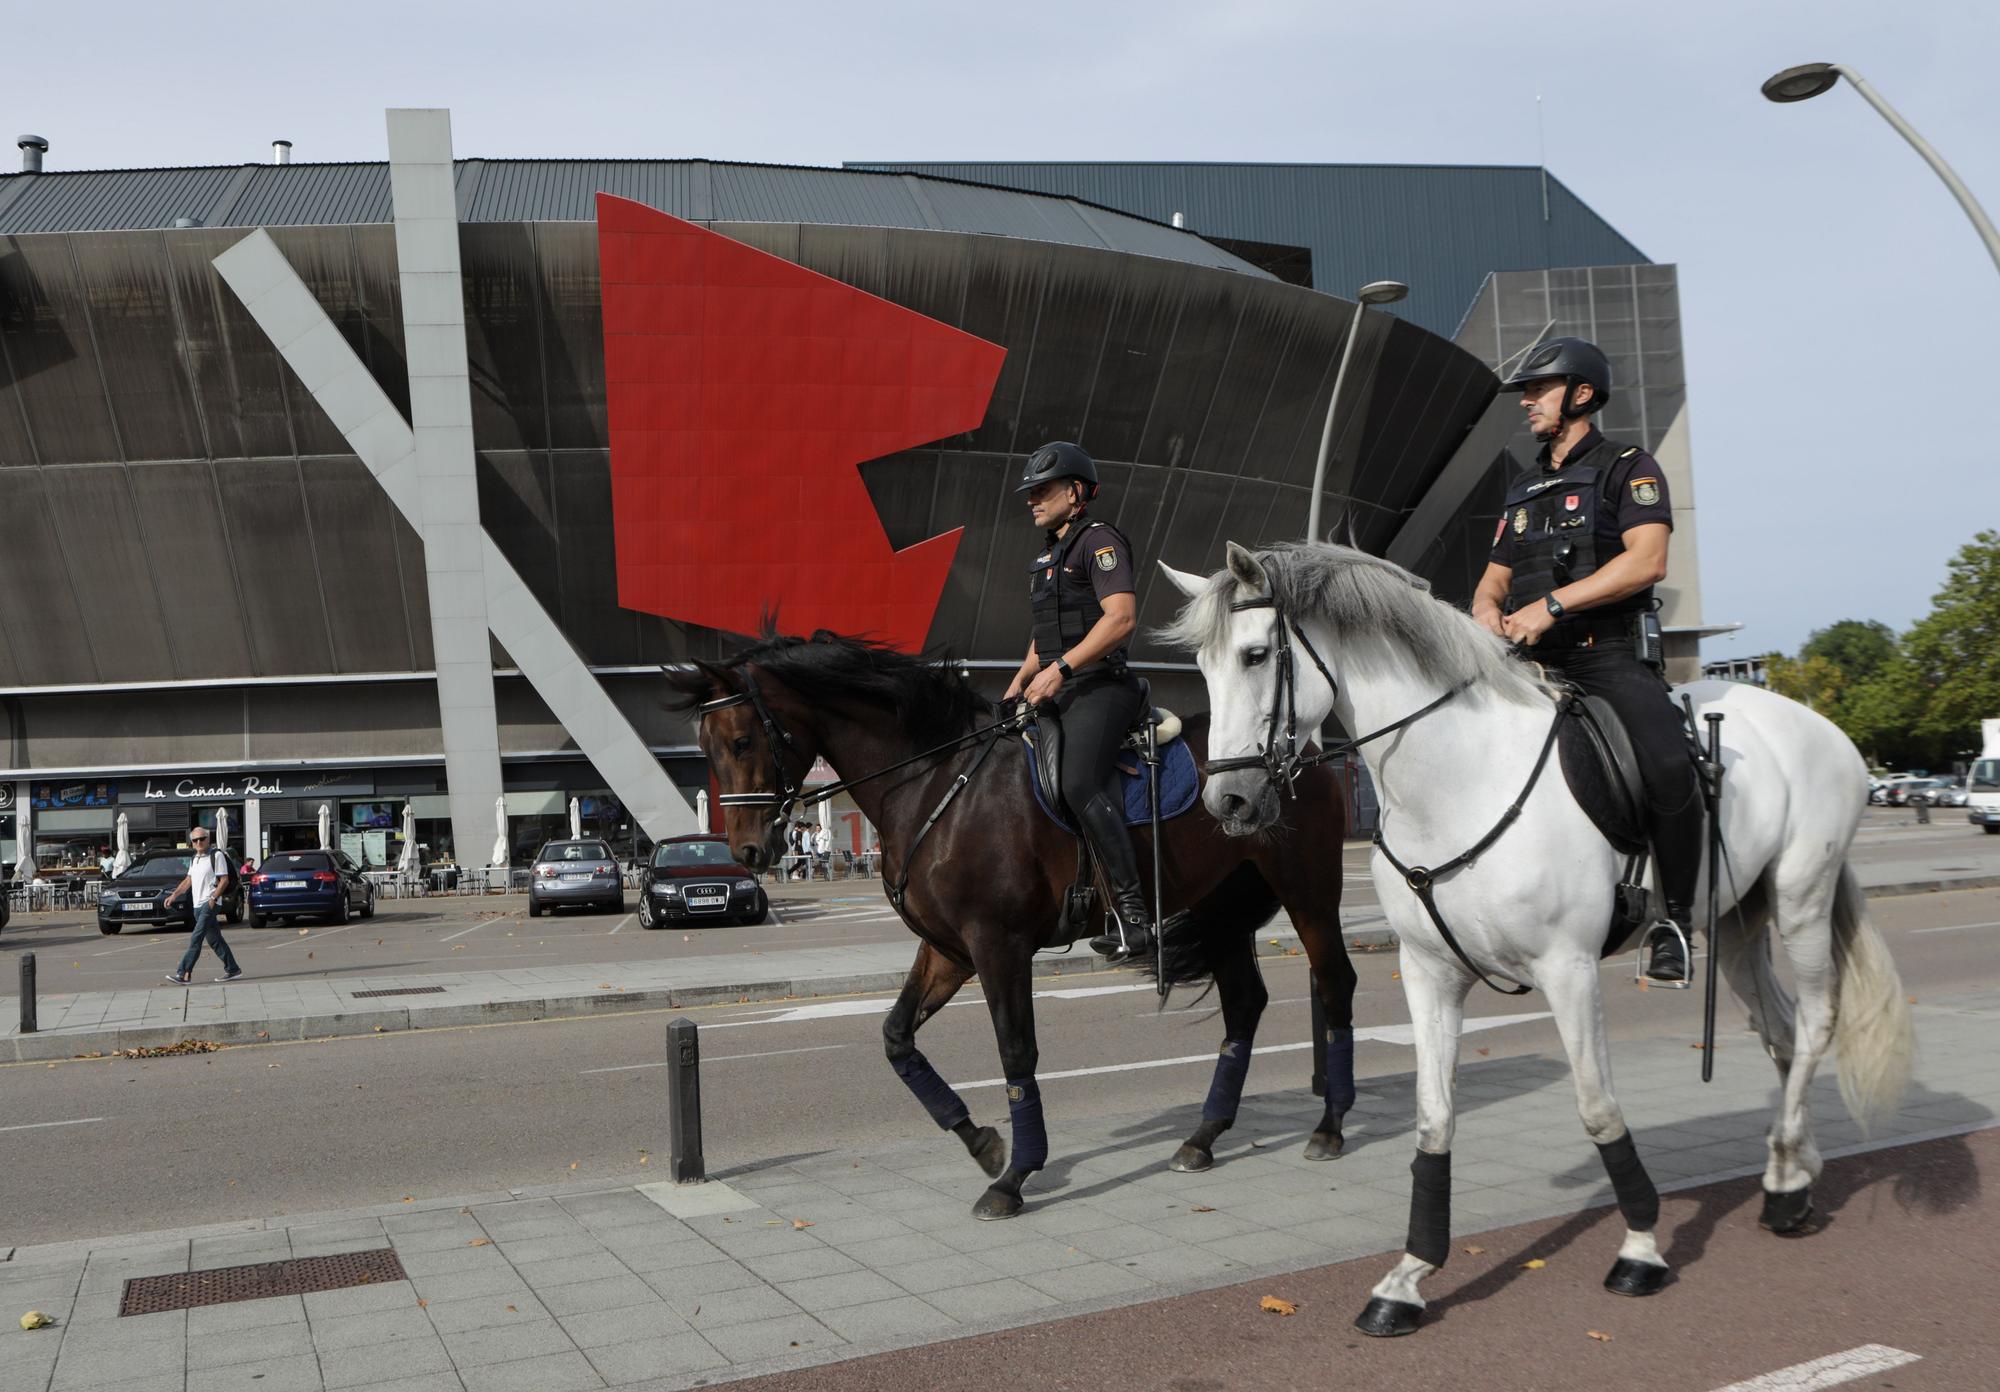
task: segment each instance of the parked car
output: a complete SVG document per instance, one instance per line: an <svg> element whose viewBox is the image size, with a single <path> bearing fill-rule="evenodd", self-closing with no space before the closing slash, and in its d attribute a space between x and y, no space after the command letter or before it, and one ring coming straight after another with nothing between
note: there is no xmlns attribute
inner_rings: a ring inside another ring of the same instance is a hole
<svg viewBox="0 0 2000 1392"><path fill-rule="evenodd" d="M375 916L376 887L364 878L361 869L342 852L329 850L273 852L249 879L249 925L254 929L307 917L338 924L355 914L364 919Z"/></svg>
<svg viewBox="0 0 2000 1392"><path fill-rule="evenodd" d="M1964 780L1955 778L1943 778L1935 781L1931 788L1911 793L1911 801L1921 800L1934 807L1961 807L1966 805L1968 795Z"/></svg>
<svg viewBox="0 0 2000 1392"><path fill-rule="evenodd" d="M769 919L769 898L748 869L737 862L725 837L696 834L674 838L658 844L641 876L639 918L644 928L657 929L672 923L717 923L762 924Z"/></svg>
<svg viewBox="0 0 2000 1392"><path fill-rule="evenodd" d="M162 905L163 897L185 877L193 854L185 849L148 852L133 862L124 873L104 882L97 904L97 920L101 934L115 935L128 925L193 927L192 895L182 895L170 910ZM224 850L231 874L221 894L220 913L225 922L239 923L243 915L243 889L238 857Z"/></svg>
<svg viewBox="0 0 2000 1392"><path fill-rule="evenodd" d="M607 844L600 839L555 840L545 843L537 854L531 870L528 909L529 917L539 917L544 911L565 905L595 906L622 913L626 907L619 865Z"/></svg>
<svg viewBox="0 0 2000 1392"><path fill-rule="evenodd" d="M1901 779L1892 782L1888 790L1888 806L1908 806L1916 796L1923 795L1928 802L1928 795L1942 780L1926 777Z"/></svg>

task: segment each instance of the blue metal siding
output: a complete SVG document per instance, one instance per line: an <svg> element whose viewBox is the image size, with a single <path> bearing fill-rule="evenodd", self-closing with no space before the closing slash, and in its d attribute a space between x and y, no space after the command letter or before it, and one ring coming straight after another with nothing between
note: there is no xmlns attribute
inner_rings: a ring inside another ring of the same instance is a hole
<svg viewBox="0 0 2000 1392"><path fill-rule="evenodd" d="M1367 281L1390 278L1411 284L1411 296L1390 311L1444 336L1452 334L1490 271L1642 263L1650 259L1552 176L1546 178L1548 217L1543 216L1544 171L1536 167L1298 165L1131 163L853 163L856 168L894 169L1079 198L1164 222L1179 211L1193 232L1309 247L1316 288L1345 297Z"/></svg>

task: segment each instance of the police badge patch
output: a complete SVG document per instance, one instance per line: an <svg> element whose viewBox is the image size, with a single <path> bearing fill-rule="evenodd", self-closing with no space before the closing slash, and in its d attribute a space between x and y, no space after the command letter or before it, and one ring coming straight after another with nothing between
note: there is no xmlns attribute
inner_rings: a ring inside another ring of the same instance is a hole
<svg viewBox="0 0 2000 1392"><path fill-rule="evenodd" d="M1513 519L1513 529L1516 535L1524 534L1528 526L1528 516L1524 507L1517 509Z"/></svg>
<svg viewBox="0 0 2000 1392"><path fill-rule="evenodd" d="M1657 479L1650 477L1633 480L1631 484L1631 491L1636 502L1645 506L1650 506L1658 503L1660 499L1660 492Z"/></svg>
<svg viewBox="0 0 2000 1392"><path fill-rule="evenodd" d="M1094 553L1097 568L1101 571L1108 572L1114 570L1117 564L1117 553L1114 547L1098 548Z"/></svg>

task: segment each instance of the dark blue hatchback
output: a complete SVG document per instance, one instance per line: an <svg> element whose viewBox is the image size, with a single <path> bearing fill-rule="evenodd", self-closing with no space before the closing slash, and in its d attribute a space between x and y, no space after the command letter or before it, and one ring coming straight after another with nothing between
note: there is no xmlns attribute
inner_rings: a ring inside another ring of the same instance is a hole
<svg viewBox="0 0 2000 1392"><path fill-rule="evenodd" d="M375 891L356 865L339 851L319 850L272 853L249 880L248 920L252 929L295 918L313 918L344 924L352 913L364 919L374 916Z"/></svg>

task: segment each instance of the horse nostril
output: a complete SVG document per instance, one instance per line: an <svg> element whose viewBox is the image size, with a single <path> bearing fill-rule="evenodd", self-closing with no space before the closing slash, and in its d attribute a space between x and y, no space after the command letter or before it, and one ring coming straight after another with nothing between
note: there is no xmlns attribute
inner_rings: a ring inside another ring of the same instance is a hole
<svg viewBox="0 0 2000 1392"><path fill-rule="evenodd" d="M1233 818L1241 818L1247 810L1249 804L1242 796L1232 793L1225 793L1221 799L1223 812L1225 816Z"/></svg>

